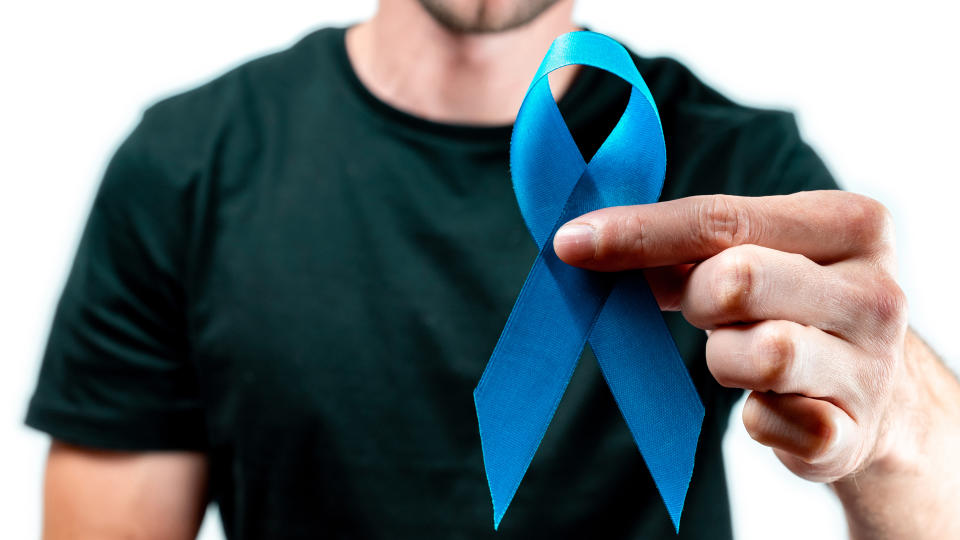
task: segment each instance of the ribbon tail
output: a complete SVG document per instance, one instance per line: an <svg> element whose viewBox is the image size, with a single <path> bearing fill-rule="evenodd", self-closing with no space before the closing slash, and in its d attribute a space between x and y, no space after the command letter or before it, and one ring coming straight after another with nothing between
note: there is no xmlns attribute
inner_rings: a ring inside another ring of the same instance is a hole
<svg viewBox="0 0 960 540"><path fill-rule="evenodd" d="M642 274L636 272L623 275L614 286L594 326L589 339L602 371L659 491L677 533L684 503L694 467L694 460L704 415L704 408L662 316L658 304Z"/></svg>
<svg viewBox="0 0 960 540"><path fill-rule="evenodd" d="M498 527L540 443L571 377L591 327L612 287L612 280L563 264L553 252L551 242L547 242L534 263L474 394L484 465L494 507L494 528Z"/></svg>

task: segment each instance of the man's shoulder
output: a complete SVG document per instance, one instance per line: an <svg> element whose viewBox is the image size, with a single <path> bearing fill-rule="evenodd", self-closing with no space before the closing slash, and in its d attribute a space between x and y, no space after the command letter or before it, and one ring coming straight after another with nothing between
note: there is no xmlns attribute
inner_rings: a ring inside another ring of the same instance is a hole
<svg viewBox="0 0 960 540"><path fill-rule="evenodd" d="M273 105L287 103L313 91L321 92L335 61L331 45L344 29L331 27L313 31L285 49L247 60L206 82L158 100L145 110L142 124L157 134L168 132L182 140L220 130L227 123L233 125L245 121L253 122Z"/></svg>
<svg viewBox="0 0 960 540"><path fill-rule="evenodd" d="M667 116L669 120L681 122L699 122L710 125L712 130L722 125L728 128L737 128L759 124L775 126L793 122L791 113L783 110L755 107L742 104L725 95L706 82L685 64L675 58L667 57L644 57L633 53L636 64L656 100L662 116Z"/></svg>
<svg viewBox="0 0 960 540"><path fill-rule="evenodd" d="M337 58L331 53L339 28L329 28L314 31L286 49L249 60L202 84L159 100L145 109L137 126L118 149L111 163L123 165L124 174L112 174L108 185L121 187L148 183L182 191L211 169L211 164L237 164L256 153L277 128L278 116L298 113L315 101L321 100Z"/></svg>
<svg viewBox="0 0 960 540"><path fill-rule="evenodd" d="M704 81L685 65L676 59L662 57L648 58L634 55L635 61L657 103L668 148L670 181L665 188L665 194L671 198L697 193L726 193L746 195L763 195L785 193L809 189L836 189L836 183L816 153L803 141L795 116L789 111L744 105L723 94Z"/></svg>

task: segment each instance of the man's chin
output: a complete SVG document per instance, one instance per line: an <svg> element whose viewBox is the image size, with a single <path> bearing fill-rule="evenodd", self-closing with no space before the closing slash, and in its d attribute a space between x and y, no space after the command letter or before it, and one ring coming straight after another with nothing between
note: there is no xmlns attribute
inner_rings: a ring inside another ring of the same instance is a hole
<svg viewBox="0 0 960 540"><path fill-rule="evenodd" d="M461 33L493 33L505 31L520 27L535 19L560 0L418 0L422 7L440 24L452 32Z"/></svg>

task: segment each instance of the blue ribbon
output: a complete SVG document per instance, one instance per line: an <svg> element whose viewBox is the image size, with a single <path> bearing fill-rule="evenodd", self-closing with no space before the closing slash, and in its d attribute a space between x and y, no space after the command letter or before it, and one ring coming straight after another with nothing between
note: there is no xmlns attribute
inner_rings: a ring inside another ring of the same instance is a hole
<svg viewBox="0 0 960 540"><path fill-rule="evenodd" d="M524 99L512 132L510 160L514 189L524 220L540 250L474 394L484 462L494 508L494 528L498 528L553 416L588 338L605 378L662 497L676 531L692 472L704 410L648 285L639 271L615 273L590 272L560 262L552 247L555 232L564 222L598 208L657 202L662 188L666 163L665 146L656 106L629 53L618 42L599 34L584 31L565 34L555 40L539 68ZM568 65L586 65L608 71L633 85L629 102L618 123L588 164L582 157L551 95L547 73Z"/></svg>

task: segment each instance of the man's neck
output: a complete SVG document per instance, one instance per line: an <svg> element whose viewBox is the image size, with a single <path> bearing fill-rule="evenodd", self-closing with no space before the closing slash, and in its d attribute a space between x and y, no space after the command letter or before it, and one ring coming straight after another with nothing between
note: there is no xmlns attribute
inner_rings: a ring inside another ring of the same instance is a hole
<svg viewBox="0 0 960 540"><path fill-rule="evenodd" d="M447 123L481 125L502 125L512 123L531 79L550 44L557 35L576 29L572 23L572 0L561 0L525 26L503 32L471 34L454 33L439 24L416 2L408 0L382 0L375 17L348 30L346 40L348 55L359 80L378 98L396 108L426 119ZM568 88L575 75L574 69L564 68L551 75L550 81L555 95L560 95Z"/></svg>

